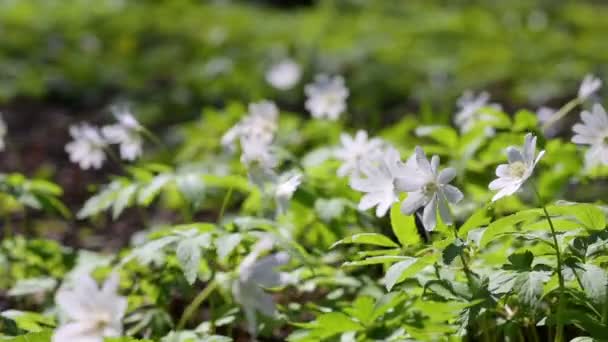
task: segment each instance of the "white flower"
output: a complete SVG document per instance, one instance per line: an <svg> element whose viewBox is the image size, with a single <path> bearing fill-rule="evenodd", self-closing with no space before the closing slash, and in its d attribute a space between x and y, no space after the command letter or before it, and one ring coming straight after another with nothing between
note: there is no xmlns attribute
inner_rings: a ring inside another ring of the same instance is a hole
<svg viewBox="0 0 608 342"><path fill-rule="evenodd" d="M265 76L267 82L272 86L277 89L282 90L288 90L292 88L297 84L300 79L301 75L301 69L298 63L297 63L291 59L285 59L280 62L272 66L267 72Z"/></svg>
<svg viewBox="0 0 608 342"><path fill-rule="evenodd" d="M274 195L277 206L277 211L280 213L284 213L287 209L290 200L302 181L302 174L295 172L287 173L280 176L277 183L275 188Z"/></svg>
<svg viewBox="0 0 608 342"><path fill-rule="evenodd" d="M354 138L346 133L341 134L340 138L342 145L335 150L334 154L336 158L342 161L342 164L337 171L338 176L343 177L347 175L356 175L359 173L360 165L363 160L377 158L380 153L383 143L381 139L377 138L368 139L368 135L366 131L360 129L356 134Z"/></svg>
<svg viewBox="0 0 608 342"><path fill-rule="evenodd" d="M142 153L143 139L141 135L142 126L139 123L130 112L123 108L124 109L114 109L114 114L118 122L117 124L104 126L102 129L102 133L109 143L114 144L120 144L120 154L122 159L132 161L138 158Z"/></svg>
<svg viewBox="0 0 608 342"><path fill-rule="evenodd" d="M240 160L246 167L252 183L262 187L266 180L273 178L275 176L274 169L278 165L278 161L272 150L272 146L261 139L257 139L254 137L241 137L241 148L242 152Z"/></svg>
<svg viewBox="0 0 608 342"><path fill-rule="evenodd" d="M98 129L86 123L77 126L71 126L70 131L73 141L69 142L65 147L66 152L69 153L71 161L79 164L80 168L85 169L93 168L98 169L102 166L106 158L105 152L104 150L108 143L103 138Z"/></svg>
<svg viewBox="0 0 608 342"><path fill-rule="evenodd" d="M57 292L56 301L61 311L66 314L69 321L57 328L53 336L53 342L102 342L105 337L120 337L122 333L122 320L127 308L127 299L117 294L119 279L115 273L106 281L101 289L89 275L81 275L72 288L62 288Z"/></svg>
<svg viewBox="0 0 608 342"><path fill-rule="evenodd" d="M489 189L493 191L499 190L492 199L493 202L503 197L511 195L517 191L533 173L534 168L545 152L544 150L539 152L538 156L536 156L536 144L537 138L530 133L526 134L523 149L519 149L512 146L507 148L508 164L502 164L497 167L496 172L498 178L492 181L489 185Z"/></svg>
<svg viewBox="0 0 608 342"><path fill-rule="evenodd" d="M5 137L8 131L8 129L3 117L2 113L0 111L0 151L4 150L5 148Z"/></svg>
<svg viewBox="0 0 608 342"><path fill-rule="evenodd" d="M268 237L264 237L254 246L250 254L246 256L240 265L238 270L239 274L238 279L232 285L232 291L235 299L244 309L249 326L250 333L255 334L257 325L256 322L256 311L268 316L273 316L276 312L275 304L272 296L265 292L263 288L270 288L282 286L291 282L289 275L285 273L276 271L275 269L286 264L289 260L289 255L284 252L277 253L258 259L262 253L272 248L273 243L272 239Z"/></svg>
<svg viewBox="0 0 608 342"><path fill-rule="evenodd" d="M608 166L608 116L603 107L599 104L595 104L592 109L592 112L584 111L581 114L582 123L578 123L573 126L573 130L575 134L572 138L572 142L578 144L591 145L585 156L587 166L593 166L601 163Z"/></svg>
<svg viewBox="0 0 608 342"><path fill-rule="evenodd" d="M431 231L436 227L437 211L445 224L452 224L452 217L449 206L449 203L455 204L462 200L463 196L462 192L454 186L449 184L456 177L456 170L453 168L445 168L439 172L439 157L434 155L429 162L421 147L416 147L414 156L415 164L415 168L409 168L408 173L399 179L398 185L401 190L405 191L408 195L401 205L401 211L406 215L414 214L419 208L424 207L422 218L423 226L427 231Z"/></svg>
<svg viewBox="0 0 608 342"><path fill-rule="evenodd" d="M366 210L376 206L376 216L380 217L384 216L391 206L398 201L398 189L396 183L396 179L407 173L408 166L412 164L411 159L406 166L401 161L399 153L395 148L388 148L381 158L377 160L367 160L361 163L361 173L366 177L364 178L358 175L351 178L350 185L353 189L366 193L361 199L358 206L359 210Z"/></svg>
<svg viewBox="0 0 608 342"><path fill-rule="evenodd" d="M249 104L248 114L234 126L230 130L225 133L221 140L221 145L230 148L237 141L242 138L254 138L268 144L272 141L278 126L278 119L279 111L274 102L265 100Z"/></svg>
<svg viewBox="0 0 608 342"><path fill-rule="evenodd" d="M480 121L485 121L491 118L482 113L481 109L485 107L489 107L497 109L501 109L501 106L493 103L489 103L490 95L485 91L480 93L476 96L472 91L465 91L463 95L457 100L457 106L459 110L455 115L455 123L460 129L463 132L470 130L474 125Z"/></svg>
<svg viewBox="0 0 608 342"><path fill-rule="evenodd" d="M314 118L326 118L330 120L337 120L340 114L346 110L346 100L349 94L348 90L344 84L344 79L340 76L335 76L331 78L323 73L315 77L315 82L311 84L306 85L305 90L307 97L305 104L306 108Z"/></svg>
<svg viewBox="0 0 608 342"><path fill-rule="evenodd" d="M580 100L584 100L590 97L600 89L602 85L602 81L598 78L591 74L587 74L582 81L578 91L578 97Z"/></svg>

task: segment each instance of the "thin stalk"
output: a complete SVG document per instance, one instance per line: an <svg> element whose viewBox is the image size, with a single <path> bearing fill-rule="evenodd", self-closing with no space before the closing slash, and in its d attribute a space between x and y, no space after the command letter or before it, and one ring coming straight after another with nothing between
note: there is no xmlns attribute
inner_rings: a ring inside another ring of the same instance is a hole
<svg viewBox="0 0 608 342"><path fill-rule="evenodd" d="M229 187L228 191L224 198L220 211L218 215L217 221L220 222L222 219L224 215L226 209L231 198L233 191L233 187Z"/></svg>
<svg viewBox="0 0 608 342"><path fill-rule="evenodd" d="M459 253L459 257L463 266L463 269L467 278L467 280L468 286L472 294L473 294L475 288L473 285L472 277L472 273L464 256L464 251L460 249ZM454 226L453 232L454 230L455 239L459 239L457 231L455 227Z"/></svg>
<svg viewBox="0 0 608 342"><path fill-rule="evenodd" d="M169 149L167 147L160 138L146 128L141 126L140 131L144 137L145 137L151 141L155 144L161 149L165 150Z"/></svg>
<svg viewBox="0 0 608 342"><path fill-rule="evenodd" d="M547 120L542 127L543 130L547 130L549 128L564 117L573 109L578 105L581 104L581 101L578 97L570 101L563 106L553 115Z"/></svg>
<svg viewBox="0 0 608 342"><path fill-rule="evenodd" d="M557 323L555 341L558 342L563 342L564 327L561 321L562 314L564 301L565 287L565 283L562 272L562 258L558 240L557 239L557 235L553 223L544 203L543 202L539 193L535 185L532 185L533 188L538 199L541 204L545 217L549 224L556 254L557 264L557 271L559 286L558 306L557 311Z"/></svg>
<svg viewBox="0 0 608 342"><path fill-rule="evenodd" d="M207 284L207 285L194 299L188 306L182 315L176 328L178 330L182 330L186 324L190 319L194 313L199 307L211 294L218 286L218 283L214 280L213 280Z"/></svg>

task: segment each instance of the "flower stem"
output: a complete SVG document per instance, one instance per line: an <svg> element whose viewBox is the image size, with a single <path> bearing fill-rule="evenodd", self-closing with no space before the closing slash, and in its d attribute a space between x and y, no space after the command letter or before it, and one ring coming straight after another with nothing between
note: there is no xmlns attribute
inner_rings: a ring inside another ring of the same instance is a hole
<svg viewBox="0 0 608 342"><path fill-rule="evenodd" d="M549 128L564 117L573 109L578 105L581 104L581 100L577 97L564 105L545 122L542 127L543 130L547 130Z"/></svg>
<svg viewBox="0 0 608 342"><path fill-rule="evenodd" d="M565 302L564 293L565 295L565 283L564 278L562 272L562 260L561 253L557 236L553 223L544 203L543 202L539 193L535 185L532 186L539 201L542 207L545 217L549 224L556 254L557 264L557 273L559 285L559 291L557 313L557 323L555 341L558 342L563 342L564 327L561 321L563 306Z"/></svg>
<svg viewBox="0 0 608 342"><path fill-rule="evenodd" d="M209 296L213 291L217 288L218 284L215 280L213 280L207 284L207 285L194 299L188 306L181 317L178 324L176 328L178 330L182 330L187 322L189 321L191 317L194 313L199 307Z"/></svg>
<svg viewBox="0 0 608 342"><path fill-rule="evenodd" d="M217 221L220 222L222 219L224 215L226 209L231 198L233 191L233 187L231 186L225 196L220 210L219 212Z"/></svg>

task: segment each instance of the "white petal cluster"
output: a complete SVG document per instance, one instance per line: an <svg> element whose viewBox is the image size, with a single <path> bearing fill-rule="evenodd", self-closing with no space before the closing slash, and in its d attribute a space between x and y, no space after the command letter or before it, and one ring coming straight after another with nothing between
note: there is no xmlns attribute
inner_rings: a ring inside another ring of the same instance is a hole
<svg viewBox="0 0 608 342"><path fill-rule="evenodd" d="M279 213L283 213L287 210L290 200L297 189L300 185L302 181L302 174L298 172L287 172L279 177L275 188L274 195L277 206L277 210Z"/></svg>
<svg viewBox="0 0 608 342"><path fill-rule="evenodd" d="M103 135L109 144L119 144L120 154L121 158L125 160L132 161L138 158L143 153L143 139L141 135L142 127L132 114L128 111L124 109L115 110L114 114L118 122L116 124L104 126L102 130Z"/></svg>
<svg viewBox="0 0 608 342"><path fill-rule="evenodd" d="M590 112L584 110L581 114L582 123L578 123L573 126L573 130L575 134L572 138L573 143L586 145L590 146L585 155L586 165L590 167L600 164L608 165L608 116L604 108L599 104L595 104Z"/></svg>
<svg viewBox="0 0 608 342"><path fill-rule="evenodd" d="M361 199L358 206L359 210L365 210L376 207L376 216L380 217L384 216L393 204L399 200L399 190L396 183L397 178L401 177L407 174L407 170L411 163L409 160L407 165L402 162L399 153L396 149L389 147L379 159L375 160L368 159L361 163L361 175L356 175L351 178L350 185L353 189L366 193Z"/></svg>
<svg viewBox="0 0 608 342"><path fill-rule="evenodd" d="M449 184L456 176L456 170L453 168L445 168L439 172L439 157L434 155L429 162L421 147L416 147L415 154L410 160L415 161L415 164L407 168L407 173L402 175L398 180L397 183L400 190L407 192L407 198L402 202L401 211L406 215L414 214L419 208L424 207L422 217L423 226L428 231L432 231L435 227L437 223L437 212L441 217L442 221L446 224L452 224L453 222L451 213L449 208L449 204L454 204L462 200L463 195L459 189L454 186Z"/></svg>
<svg viewBox="0 0 608 342"><path fill-rule="evenodd" d="M602 85L602 81L598 78L591 74L587 74L584 78L580 85L578 92L578 97L581 101L585 100L594 94L600 89Z"/></svg>
<svg viewBox="0 0 608 342"><path fill-rule="evenodd" d="M278 126L278 121L279 111L274 102L265 100L249 104L248 114L222 136L221 143L223 147L230 148L234 148L234 144L242 139L253 140L258 140L262 143L271 144Z"/></svg>
<svg viewBox="0 0 608 342"><path fill-rule="evenodd" d="M334 156L343 163L337 171L339 177L359 175L360 170L360 166L363 161L368 159L372 160L377 159L382 152L383 142L381 139L377 138L368 139L367 131L359 130L354 137L348 134L344 133L340 135L341 145L334 152Z"/></svg>
<svg viewBox="0 0 608 342"><path fill-rule="evenodd" d="M5 139L6 135L8 132L8 128L3 118L3 116L1 112L0 113L0 151L3 151L5 148Z"/></svg>
<svg viewBox="0 0 608 342"><path fill-rule="evenodd" d="M264 237L255 245L249 255L246 256L240 265L238 271L238 278L232 285L232 292L235 299L244 309L249 325L249 329L250 333L255 334L257 325L256 322L256 311L268 316L273 316L276 312L275 304L272 296L264 291L264 288L272 288L287 285L290 281L288 274L276 271L276 268L286 264L289 260L289 255L284 252L275 253L262 258L259 255L272 248L273 244L273 240L269 237Z"/></svg>
<svg viewBox="0 0 608 342"><path fill-rule="evenodd" d="M511 195L519 189L532 174L536 165L546 151L541 151L536 156L536 144L537 138L530 133L525 136L524 146L521 150L515 147L511 146L507 148L508 164L502 164L497 167L496 172L498 178L492 181L489 185L489 189L493 191L499 190L493 197L491 201L495 201L503 197Z"/></svg>
<svg viewBox="0 0 608 342"><path fill-rule="evenodd" d="M105 337L120 337L122 333L122 320L127 308L127 299L117 294L119 278L116 274L107 279L101 289L89 275L81 275L71 288L62 288L57 292L56 302L62 312L66 314L68 321L57 328L52 338L52 342L103 342Z"/></svg>
<svg viewBox="0 0 608 342"><path fill-rule="evenodd" d="M100 169L106 159L105 150L107 143L97 128L86 123L84 123L79 125L70 127L70 134L74 140L65 145L65 150L69 155L72 162L79 164L80 168L87 170L88 168Z"/></svg>
<svg viewBox="0 0 608 342"><path fill-rule="evenodd" d="M465 91L464 93L457 101L458 112L456 113L454 118L456 126L458 126L461 132L467 132L476 124L481 121L488 119L481 111L482 108L489 107L497 109L501 109L501 106L493 103L489 103L490 95L485 91L476 95L471 91Z"/></svg>
<svg viewBox="0 0 608 342"><path fill-rule="evenodd" d="M291 59L284 59L278 63L271 66L271 67L267 72L265 76L267 82L273 87L279 90L288 90L292 88L299 82L301 75L301 70L300 65Z"/></svg>
<svg viewBox="0 0 608 342"><path fill-rule="evenodd" d="M315 77L315 82L305 86L305 92L307 99L305 103L305 107L311 114L315 118L332 120L337 120L342 112L346 111L346 102L349 92L344 83L344 79L340 76L329 77L328 75L320 74Z"/></svg>

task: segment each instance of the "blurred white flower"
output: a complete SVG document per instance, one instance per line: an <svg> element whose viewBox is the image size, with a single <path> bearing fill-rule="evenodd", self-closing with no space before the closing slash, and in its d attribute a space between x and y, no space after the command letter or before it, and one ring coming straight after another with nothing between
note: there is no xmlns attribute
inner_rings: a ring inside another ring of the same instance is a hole
<svg viewBox="0 0 608 342"><path fill-rule="evenodd" d="M366 131L360 129L356 134L354 138L346 133L341 134L340 138L342 145L334 151L334 156L343 162L337 172L338 176L342 177L347 176L358 175L360 171L360 165L363 160L370 159L375 159L382 153L381 149L383 142L381 139L377 138L368 139L368 135Z"/></svg>
<svg viewBox="0 0 608 342"><path fill-rule="evenodd" d="M556 112L557 111L551 108L542 106L538 109L536 113L537 114L538 122L541 124L543 124L550 120L550 119Z"/></svg>
<svg viewBox="0 0 608 342"><path fill-rule="evenodd" d="M503 197L511 195L517 191L525 182L531 176L536 165L545 153L543 149L536 157L536 144L537 138L530 133L525 136L524 146L521 150L515 147L511 146L507 148L508 164L502 164L497 167L496 172L498 178L492 181L489 185L489 189L493 191L500 190L493 196L492 201L495 201Z"/></svg>
<svg viewBox="0 0 608 342"><path fill-rule="evenodd" d="M279 111L274 102L265 100L249 104L248 114L223 135L221 142L222 146L229 148L233 148L234 143L242 138L261 140L262 143L269 144L273 139L278 126L278 122Z"/></svg>
<svg viewBox="0 0 608 342"><path fill-rule="evenodd" d="M274 153L270 144L262 140L255 137L241 137L241 149L242 153L240 159L247 169L251 181L262 188L265 182L270 179L274 178L275 174L274 169L277 165L278 161Z"/></svg>
<svg viewBox="0 0 608 342"><path fill-rule="evenodd" d="M97 128L85 123L77 126L71 126L70 131L73 141L69 142L65 147L66 152L70 154L70 160L75 163L79 164L80 168L85 169L93 168L98 169L102 166L106 158L104 149L106 148L107 142L102 136Z"/></svg>
<svg viewBox="0 0 608 342"><path fill-rule="evenodd" d="M467 90L463 94L457 101L458 112L455 115L454 121L461 131L462 132L468 132L476 123L490 119L491 118L481 113L481 108L488 107L500 110L501 106L499 104L489 103L490 95L485 91L476 95L471 91Z"/></svg>
<svg viewBox="0 0 608 342"><path fill-rule="evenodd" d="M591 74L587 74L584 78L580 85L578 92L578 97L580 100L584 100L590 97L600 89L602 85L602 81L595 76Z"/></svg>
<svg viewBox="0 0 608 342"><path fill-rule="evenodd" d="M292 88L297 84L300 79L301 75L301 70L300 65L291 59L284 59L278 63L273 65L267 72L265 76L267 82L272 86L277 89L282 90L288 90Z"/></svg>
<svg viewBox="0 0 608 342"><path fill-rule="evenodd" d="M118 109L114 107L113 111L118 123L116 124L104 126L102 130L103 135L108 142L112 144L120 144L120 154L122 159L132 161L138 158L142 154L143 140L141 133L142 127L132 114L127 109L123 108Z"/></svg>
<svg viewBox="0 0 608 342"><path fill-rule="evenodd" d="M119 279L117 274L113 274L103 285L100 289L94 279L87 275L81 275L71 288L62 288L57 292L56 301L61 311L67 315L68 322L58 327L53 336L53 342L103 342L104 337L120 337L122 333L122 320L127 308L127 299L117 294Z"/></svg>
<svg viewBox="0 0 608 342"><path fill-rule="evenodd" d="M0 111L0 151L3 151L5 148L5 139L7 132L8 134L8 129L6 124L3 118L3 115Z"/></svg>
<svg viewBox="0 0 608 342"><path fill-rule="evenodd" d="M290 200L302 181L302 174L297 172L290 172L283 174L279 177L275 188L274 195L277 206L277 211L280 213L285 213L288 207Z"/></svg>
<svg viewBox="0 0 608 342"><path fill-rule="evenodd" d="M578 123L573 126L573 130L575 134L572 138L572 142L578 144L590 145L590 149L586 152L585 159L587 167L591 167L600 163L608 166L608 116L604 108L599 104L595 104L592 109L592 112L584 111L581 114L582 123Z"/></svg>
<svg viewBox="0 0 608 342"><path fill-rule="evenodd" d="M439 172L439 157L434 155L429 162L421 147L416 147L414 156L415 160L415 167L408 168L408 173L399 179L399 188L407 193L408 195L401 205L401 211L406 215L413 215L419 208L424 207L422 218L423 227L428 231L432 231L436 225L438 212L444 224L452 224L452 215L449 206L450 203L454 204L459 202L463 197L462 192L454 186L449 184L456 176L456 170L453 168L445 168Z"/></svg>
<svg viewBox="0 0 608 342"><path fill-rule="evenodd" d="M238 278L232 285L232 292L235 299L243 308L248 322L249 332L255 336L257 328L256 311L268 316L274 316L276 313L276 307L272 296L264 291L264 288L272 288L287 285L293 281L289 275L285 273L276 271L276 268L286 264L289 260L289 255L284 252L275 253L262 258L258 259L261 254L273 247L273 239L269 237L263 237L253 248L249 255L246 256L240 265L238 270L239 274Z"/></svg>
<svg viewBox="0 0 608 342"><path fill-rule="evenodd" d="M344 84L344 79L340 76L335 76L331 78L323 73L315 77L315 82L310 84L306 85L305 90L307 97L305 104L306 108L314 118L326 118L330 120L337 120L341 113L345 111L346 107L346 100L349 94L348 90Z"/></svg>
<svg viewBox="0 0 608 342"><path fill-rule="evenodd" d="M366 210L376 206L376 216L381 217L385 215L389 209L399 198L398 194L397 179L407 174L408 166L412 165L412 160L408 161L407 165L402 163L399 153L396 149L390 147L381 157L376 160L366 160L361 163L361 174L365 176L363 179L359 174L351 178L350 185L353 189L366 193L361 199L358 206L359 210Z"/></svg>

